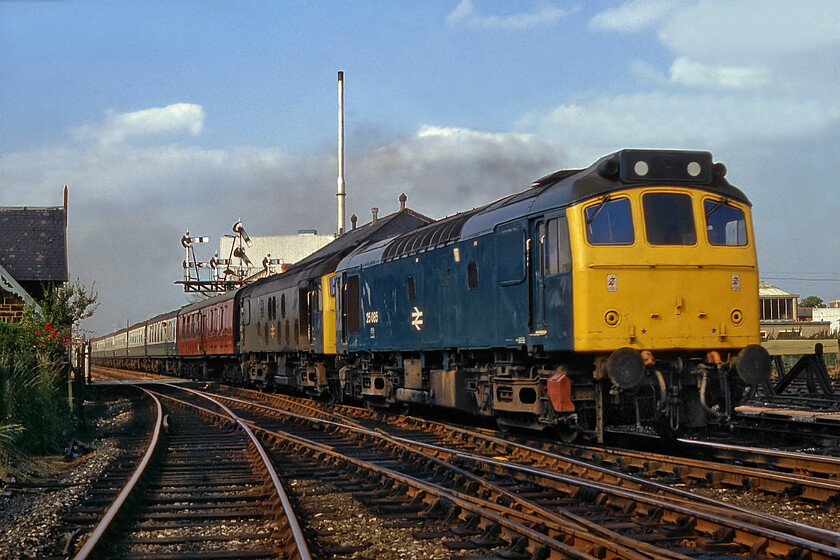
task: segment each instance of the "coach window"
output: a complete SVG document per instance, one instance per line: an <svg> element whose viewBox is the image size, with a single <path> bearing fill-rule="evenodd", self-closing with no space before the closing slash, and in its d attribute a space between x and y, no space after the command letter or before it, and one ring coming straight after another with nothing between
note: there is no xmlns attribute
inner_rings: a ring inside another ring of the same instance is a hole
<svg viewBox="0 0 840 560"><path fill-rule="evenodd" d="M673 193L648 193L643 196L643 204L647 241L653 245L694 245L697 240L691 196L685 194Z"/></svg>
<svg viewBox="0 0 840 560"><path fill-rule="evenodd" d="M565 216L549 220L546 225L545 242L545 273L549 275L571 272L571 256L570 243L567 220Z"/></svg>
<svg viewBox="0 0 840 560"><path fill-rule="evenodd" d="M281 317L284 318L286 317L286 298L285 294L282 294L281 297L280 309L281 311Z"/></svg>
<svg viewBox="0 0 840 560"><path fill-rule="evenodd" d="M630 203L628 198L609 199L607 195L597 203L585 208L585 219L587 234L587 240L594 245L630 245L634 243L635 239Z"/></svg>
<svg viewBox="0 0 840 560"><path fill-rule="evenodd" d="M718 200L708 199L703 202L708 240L711 245L722 246L746 246L748 242L744 212L740 209L729 204L723 199Z"/></svg>
<svg viewBox="0 0 840 560"><path fill-rule="evenodd" d="M476 261L471 261L468 266L467 273L467 284L469 290L477 290L478 286L478 270Z"/></svg>

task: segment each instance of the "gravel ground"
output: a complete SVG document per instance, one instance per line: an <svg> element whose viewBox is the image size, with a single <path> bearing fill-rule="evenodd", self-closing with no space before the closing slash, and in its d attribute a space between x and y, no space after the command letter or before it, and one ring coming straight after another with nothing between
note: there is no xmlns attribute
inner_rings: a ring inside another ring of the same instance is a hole
<svg viewBox="0 0 840 560"><path fill-rule="evenodd" d="M773 497L769 498L757 492L743 492L735 489L719 488L694 488L691 492L758 512L772 515L807 525L835 532L840 532L840 507L836 506L828 508L799 501L782 502Z"/></svg>
<svg viewBox="0 0 840 560"><path fill-rule="evenodd" d="M61 528L57 526L63 512L71 511L87 494L89 482L97 479L109 464L121 454L115 438L103 437L90 442L94 448L92 452L69 461L62 455L47 456L31 459L14 458L13 471L4 470L0 496L0 557L9 560L49 556L61 551L56 549L57 543L62 542L72 528ZM96 418L89 422L91 434L117 432L127 424L131 416L129 403L117 400L96 411ZM7 482L23 481L34 484L58 484L66 487L44 488L8 488Z"/></svg>
<svg viewBox="0 0 840 560"><path fill-rule="evenodd" d="M451 558L454 552L442 546L439 540L419 540L414 537L414 532L418 529L394 527L374 515L350 493L341 491L334 484L306 479L296 479L286 482L297 497L298 502L304 504L306 509L313 512L306 515L309 526L320 535L319 542L322 548L337 547L353 547L355 552L342 556L346 558L360 558L390 560L410 559L415 560L438 560Z"/></svg>

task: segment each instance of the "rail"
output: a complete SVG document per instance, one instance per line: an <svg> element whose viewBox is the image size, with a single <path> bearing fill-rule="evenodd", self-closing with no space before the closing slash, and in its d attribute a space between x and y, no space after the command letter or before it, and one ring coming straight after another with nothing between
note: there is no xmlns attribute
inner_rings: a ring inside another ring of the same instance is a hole
<svg viewBox="0 0 840 560"><path fill-rule="evenodd" d="M134 490L149 464L157 449L163 423L163 410L160 400L153 394L145 389L139 388L152 398L157 412L152 437L147 450L128 482L109 508L98 525L74 558L74 560L86 560L97 547L125 503Z"/></svg>

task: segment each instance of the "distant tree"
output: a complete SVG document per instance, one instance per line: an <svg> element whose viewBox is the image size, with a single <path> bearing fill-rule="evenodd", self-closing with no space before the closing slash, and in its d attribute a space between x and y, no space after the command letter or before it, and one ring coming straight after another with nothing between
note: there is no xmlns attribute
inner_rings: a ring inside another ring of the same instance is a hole
<svg viewBox="0 0 840 560"><path fill-rule="evenodd" d="M823 300L819 296L812 295L801 299L798 303L799 307L804 307L823 308L827 307Z"/></svg>

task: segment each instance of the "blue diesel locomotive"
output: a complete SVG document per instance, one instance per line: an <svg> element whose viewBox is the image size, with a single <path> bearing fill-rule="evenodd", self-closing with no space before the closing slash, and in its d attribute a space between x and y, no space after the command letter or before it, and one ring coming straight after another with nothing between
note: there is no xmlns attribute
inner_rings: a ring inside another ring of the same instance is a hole
<svg viewBox="0 0 840 560"><path fill-rule="evenodd" d="M669 433L726 421L746 389L770 376L770 358L759 344L758 274L749 199L725 179L726 170L706 152L624 150L602 158L586 169L559 171L536 181L531 188L490 204L431 223L420 219L387 236L370 224L344 235L284 273L246 286L235 293L231 353L204 356L206 374L239 371L241 383L289 387L312 395L379 406L406 405L447 408L493 418L503 427L554 428L601 438L605 427L613 425L650 426Z"/></svg>

